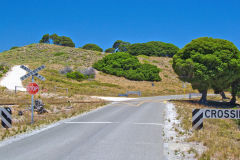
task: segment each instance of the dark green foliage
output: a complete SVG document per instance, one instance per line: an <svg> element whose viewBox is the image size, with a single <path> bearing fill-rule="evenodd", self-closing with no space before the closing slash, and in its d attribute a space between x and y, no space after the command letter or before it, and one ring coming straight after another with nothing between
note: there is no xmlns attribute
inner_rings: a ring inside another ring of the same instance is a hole
<svg viewBox="0 0 240 160"><path fill-rule="evenodd" d="M54 56L60 56L66 54L65 52L58 52L54 53Z"/></svg>
<svg viewBox="0 0 240 160"><path fill-rule="evenodd" d="M59 45L63 46L74 47L75 47L75 45L71 39L71 38L64 36L60 36Z"/></svg>
<svg viewBox="0 0 240 160"><path fill-rule="evenodd" d="M98 51L101 52L104 50L97 45L95 44L86 44L81 48L88 50Z"/></svg>
<svg viewBox="0 0 240 160"><path fill-rule="evenodd" d="M48 35L50 34L45 34L41 40L40 39L40 43L50 43L50 40L52 40L53 44L64 46L73 47L75 47L75 45L72 40L71 38L64 36L59 36L56 34Z"/></svg>
<svg viewBox="0 0 240 160"><path fill-rule="evenodd" d="M127 53L121 52L117 52L117 53L105 56L102 60L100 60L92 66L96 69L112 75L121 76L131 80L144 81L142 80L149 81L160 81L161 79L159 76L160 69L153 65L149 64L141 64L137 58L137 57L131 55Z"/></svg>
<svg viewBox="0 0 240 160"><path fill-rule="evenodd" d="M48 34L44 34L46 35L43 35L42 39L38 42L40 43L50 43L50 35Z"/></svg>
<svg viewBox="0 0 240 160"><path fill-rule="evenodd" d="M125 42L121 40L116 40L118 41L115 41L112 48L116 49L115 50L115 52L127 52L128 50L129 45L130 47L130 43L129 42Z"/></svg>
<svg viewBox="0 0 240 160"><path fill-rule="evenodd" d="M8 72L9 68L6 64L0 64L0 77L4 76L2 75Z"/></svg>
<svg viewBox="0 0 240 160"><path fill-rule="evenodd" d="M88 78L89 77L85 76L81 73L77 71L73 71L75 72L71 72L66 74L67 78L69 78L79 81L81 81Z"/></svg>
<svg viewBox="0 0 240 160"><path fill-rule="evenodd" d="M58 35L56 34L52 34L50 37L50 38L53 42L53 44L59 45L60 44L60 40Z"/></svg>
<svg viewBox="0 0 240 160"><path fill-rule="evenodd" d="M162 57L171 57L176 54L179 49L178 47L170 43L166 43L158 41L150 41L152 42L142 43L137 43L133 44L128 47L128 53L129 53L136 56L137 55L157 56Z"/></svg>
<svg viewBox="0 0 240 160"><path fill-rule="evenodd" d="M115 49L113 48L109 48L104 51L107 53L114 53L115 51Z"/></svg>
<svg viewBox="0 0 240 160"><path fill-rule="evenodd" d="M216 39L205 37L193 40L177 53L173 58L173 68L181 80L188 82L192 84L193 89L197 89L206 97L207 90L211 88L218 92L222 91L225 89L229 88L232 83L237 80L240 74L240 55L239 51L235 45L231 42L226 40L220 39ZM206 101L205 97L202 97L202 102Z"/></svg>
<svg viewBox="0 0 240 160"><path fill-rule="evenodd" d="M20 47L16 46L14 46L9 49L12 50Z"/></svg>

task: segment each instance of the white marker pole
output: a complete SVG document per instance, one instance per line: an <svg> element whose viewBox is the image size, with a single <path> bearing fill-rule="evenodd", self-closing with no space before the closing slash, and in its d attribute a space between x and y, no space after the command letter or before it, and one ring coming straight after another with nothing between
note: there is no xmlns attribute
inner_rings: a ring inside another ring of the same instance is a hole
<svg viewBox="0 0 240 160"><path fill-rule="evenodd" d="M34 122L34 116L33 118L34 114L34 94L32 94L32 102L31 109L32 113L31 118L31 124L35 123ZM34 76L32 74L32 84L34 81Z"/></svg>

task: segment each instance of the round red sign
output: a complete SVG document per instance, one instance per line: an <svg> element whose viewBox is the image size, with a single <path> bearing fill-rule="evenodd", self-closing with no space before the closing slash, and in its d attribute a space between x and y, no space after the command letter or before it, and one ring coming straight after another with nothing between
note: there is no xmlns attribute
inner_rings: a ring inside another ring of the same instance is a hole
<svg viewBox="0 0 240 160"><path fill-rule="evenodd" d="M27 87L27 92L28 90L29 94L36 94L39 90L39 86L35 83L29 83Z"/></svg>

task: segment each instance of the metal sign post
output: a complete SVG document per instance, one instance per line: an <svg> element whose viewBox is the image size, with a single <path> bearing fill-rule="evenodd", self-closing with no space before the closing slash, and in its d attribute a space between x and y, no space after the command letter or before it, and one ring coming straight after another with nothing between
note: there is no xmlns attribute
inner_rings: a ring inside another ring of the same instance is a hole
<svg viewBox="0 0 240 160"><path fill-rule="evenodd" d="M38 74L39 71L45 68L45 66L43 65L36 69L32 71L33 70L31 70L27 67L23 65L21 65L20 68L21 68L28 72L28 73L20 78L22 81L26 79L31 76L32 76L32 83L34 83L34 76L38 78L43 81L46 79L42 76ZM31 122L33 125L34 121L34 94L32 94L31 101L32 101L31 108L32 115L31 116Z"/></svg>

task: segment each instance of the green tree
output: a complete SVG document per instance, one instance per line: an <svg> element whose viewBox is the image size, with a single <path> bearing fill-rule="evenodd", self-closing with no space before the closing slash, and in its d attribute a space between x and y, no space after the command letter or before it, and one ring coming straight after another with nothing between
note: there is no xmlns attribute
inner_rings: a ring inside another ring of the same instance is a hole
<svg viewBox="0 0 240 160"><path fill-rule="evenodd" d="M42 39L38 42L42 43L50 43L50 35L48 34L44 34L46 35L43 35Z"/></svg>
<svg viewBox="0 0 240 160"><path fill-rule="evenodd" d="M193 40L177 53L173 58L173 68L181 80L187 82L191 83L193 89L197 89L202 95L200 102L202 103L206 103L207 97L207 93L208 89L212 88L216 91L222 91L225 89L229 88L232 83L237 80L240 74L240 55L239 51L235 45L231 42L226 40L220 39L216 39L205 37L204 37Z"/></svg>
<svg viewBox="0 0 240 160"><path fill-rule="evenodd" d="M60 37L56 34L55 33L51 35L50 38L53 42L53 44L59 45L60 43Z"/></svg>
<svg viewBox="0 0 240 160"><path fill-rule="evenodd" d="M121 40L116 40L118 41L115 41L112 48L116 49L115 50L115 52L127 52L128 50L129 45L130 47L130 43L129 42L125 42Z"/></svg>
<svg viewBox="0 0 240 160"><path fill-rule="evenodd" d="M152 56L167 57L171 57L177 53L179 49L178 47L170 43L166 43L158 41L150 41L152 42L142 43L137 43L133 44L128 47L128 53L132 54L133 55L143 55Z"/></svg>
<svg viewBox="0 0 240 160"><path fill-rule="evenodd" d="M96 51L103 52L103 49L98 46L99 45L93 44L85 44L82 48L87 50L91 50Z"/></svg>
<svg viewBox="0 0 240 160"><path fill-rule="evenodd" d="M9 49L12 50L20 47L16 46L14 46Z"/></svg>
<svg viewBox="0 0 240 160"><path fill-rule="evenodd" d="M75 47L75 45L70 37L62 36L58 36L57 34L53 34L49 36L49 41L51 39L53 43L54 44L58 45L71 47Z"/></svg>
<svg viewBox="0 0 240 160"><path fill-rule="evenodd" d="M59 45L60 44L62 46L75 47L75 45L72 40L71 38L65 36L61 36L60 39Z"/></svg>
<svg viewBox="0 0 240 160"><path fill-rule="evenodd" d="M113 48L109 48L104 51L107 53L114 53L115 51L115 49Z"/></svg>

